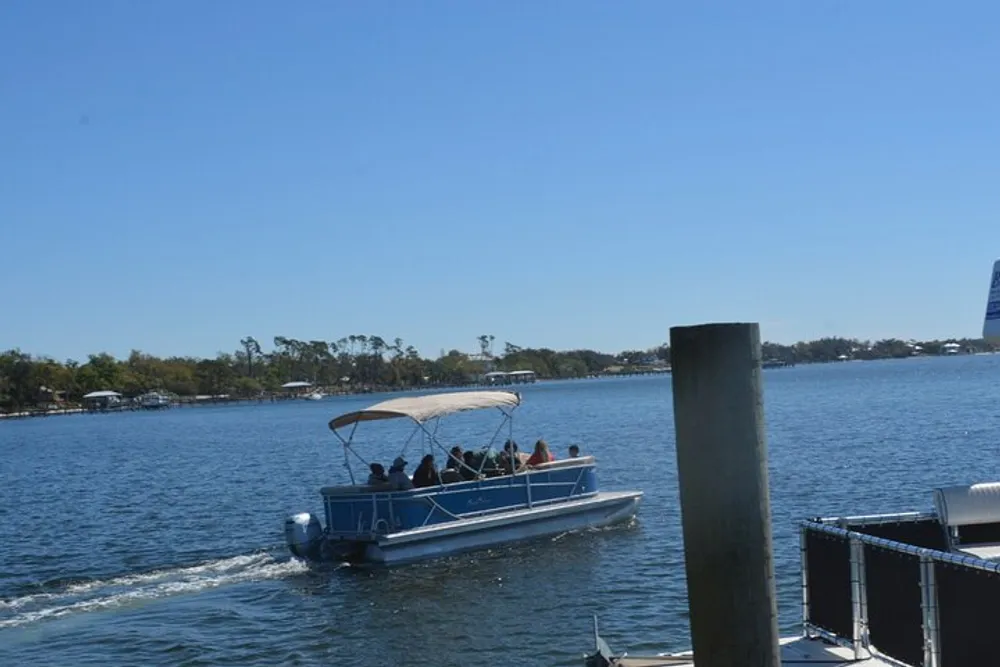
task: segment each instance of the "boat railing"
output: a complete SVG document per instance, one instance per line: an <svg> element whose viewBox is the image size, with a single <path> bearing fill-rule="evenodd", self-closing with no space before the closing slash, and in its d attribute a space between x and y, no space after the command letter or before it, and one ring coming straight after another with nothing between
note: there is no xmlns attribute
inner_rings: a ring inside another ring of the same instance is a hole
<svg viewBox="0 0 1000 667"><path fill-rule="evenodd" d="M332 510L335 505L349 505L359 508L363 505L371 508L364 514L358 513L356 525L352 531L329 530L328 535L339 537L385 534L399 528L396 518L404 513L395 511L397 503L425 503L429 509L419 526L406 526L402 529L427 526L437 512L451 520L473 518L519 509L540 507L555 504L571 498L584 498L598 493L596 488L580 490L588 472L594 469L593 456L572 465L564 465L498 477L397 491L379 487L325 487L322 491L327 509ZM457 512L446 507L448 499L455 496L469 496L493 490L524 488L524 497L511 501L512 496L503 496L499 503L489 503L482 509ZM577 474L567 478L542 481L545 472L570 471L577 468ZM566 489L554 495L539 490Z"/></svg>
<svg viewBox="0 0 1000 667"><path fill-rule="evenodd" d="M507 474L475 480L465 480L424 487L402 490L394 490L388 485L347 485L323 487L320 491L323 496L339 501L348 502L356 502L359 495L375 494L390 497L411 497L429 493L437 495L446 495L456 493L465 493L483 483L492 486L515 486L523 484L537 487L556 486L571 486L574 490L583 479L586 471L594 467L595 460L593 456L577 459L552 462L538 465L526 470L519 470L515 475ZM543 482L531 480L543 473L578 467L578 475L572 480Z"/></svg>
<svg viewBox="0 0 1000 667"><path fill-rule="evenodd" d="M935 513L909 513L905 514L806 520L800 526L804 632L853 649L858 660L870 654L907 667L956 667L995 663L1000 655L1000 633L995 632L995 604L1000 598L1000 563L947 551L946 531Z"/></svg>

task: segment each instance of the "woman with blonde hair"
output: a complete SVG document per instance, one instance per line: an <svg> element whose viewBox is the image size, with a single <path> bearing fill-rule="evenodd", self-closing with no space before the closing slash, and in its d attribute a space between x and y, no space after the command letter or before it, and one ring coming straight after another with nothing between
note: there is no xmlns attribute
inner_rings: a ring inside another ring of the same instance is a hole
<svg viewBox="0 0 1000 667"><path fill-rule="evenodd" d="M535 443L534 451L526 463L528 465L535 465L555 461L555 456L551 453L547 444L544 440L540 439Z"/></svg>

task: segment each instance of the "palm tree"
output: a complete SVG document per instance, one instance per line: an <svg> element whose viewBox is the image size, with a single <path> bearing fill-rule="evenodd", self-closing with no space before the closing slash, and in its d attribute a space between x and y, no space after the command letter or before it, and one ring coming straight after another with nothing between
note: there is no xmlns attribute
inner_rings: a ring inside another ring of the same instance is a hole
<svg viewBox="0 0 1000 667"><path fill-rule="evenodd" d="M261 355L261 349L257 340L253 336L249 336L242 339L240 342L246 352L248 368L248 376L252 379L254 376L254 358ZM275 340L277 343L277 338Z"/></svg>

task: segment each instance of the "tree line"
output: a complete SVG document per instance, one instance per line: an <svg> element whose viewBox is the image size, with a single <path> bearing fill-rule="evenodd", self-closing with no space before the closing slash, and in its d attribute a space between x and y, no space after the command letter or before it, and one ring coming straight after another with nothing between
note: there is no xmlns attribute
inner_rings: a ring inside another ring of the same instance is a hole
<svg viewBox="0 0 1000 667"><path fill-rule="evenodd" d="M626 372L669 363L670 351L666 344L643 350L626 350L614 355L586 349L565 351L524 347L507 342L496 352L494 335L478 336L479 352L471 354L452 349L433 359L422 356L414 346L405 344L401 338L388 339L375 335L350 335L335 341L301 340L280 336L273 337L273 350L265 352L256 337L243 338L235 350L210 359L178 356L162 358L135 350L125 359L118 359L106 353L90 354L85 362L70 360L63 362L13 349L0 354L0 409L17 411L53 402L57 398L74 404L91 391L114 390L130 398L155 389L183 397L205 395L259 396L267 392L279 392L282 384L292 381L307 381L319 386L349 391L460 385L477 382L486 371L532 370L541 378L575 378L610 372ZM873 342L842 338L827 338L788 345L766 342L762 347L764 358L792 364L835 361L839 359L873 359L944 353L946 341L915 342L892 339ZM955 340L962 352L988 351L994 348L979 338Z"/></svg>
<svg viewBox="0 0 1000 667"><path fill-rule="evenodd" d="M533 370L542 378L579 377L597 373L615 362L615 356L586 350L556 352L552 350L521 347L508 342L501 353L494 353L494 335L479 336L479 354L468 354L458 350L444 351L435 359L426 358L400 338L387 339L376 335L351 335L334 341L302 340L281 336L274 337L272 350L265 352L260 342L250 335L242 339L235 350L218 354L215 358L158 357L134 349L125 360L106 353L90 354L85 362L70 360L63 362L13 349L0 354L0 410L15 411L55 402L56 398L75 404L92 391L114 390L129 398L151 391L162 391L182 397L228 395L248 398L281 391L281 385L291 381L303 381L335 390L352 391L461 385L474 383L488 370Z"/></svg>
<svg viewBox="0 0 1000 667"><path fill-rule="evenodd" d="M941 355L948 353L970 354L996 351L997 347L982 339L972 339L968 338L922 341L904 340L893 338L874 341L837 337L827 337L816 340L786 345L767 342L762 344L762 357L792 364L829 362L847 360L869 360Z"/></svg>

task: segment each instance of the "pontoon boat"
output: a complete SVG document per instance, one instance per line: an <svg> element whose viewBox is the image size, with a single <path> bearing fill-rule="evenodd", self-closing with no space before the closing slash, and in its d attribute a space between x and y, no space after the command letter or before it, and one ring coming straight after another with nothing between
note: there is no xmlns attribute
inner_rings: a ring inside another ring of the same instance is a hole
<svg viewBox="0 0 1000 667"><path fill-rule="evenodd" d="M351 485L321 488L325 517L325 527L314 514L304 513L288 517L285 527L286 539L293 556L310 561L346 562L360 566L400 564L580 529L601 527L634 518L643 493L639 491L598 491L594 456L565 459L533 466L493 467L492 445L507 426L507 440L513 442L512 416L521 399L519 394L507 391L467 391L391 399L335 418L328 425L342 442ZM418 434L429 448L438 447L446 461L450 451L435 437L440 418L460 412L496 408L503 417L490 442L476 458L475 469L461 463L470 480L456 479L428 487L398 490L387 484L357 484L350 464L352 456L365 461L352 447L355 431L361 422L402 418L415 424L410 440ZM346 439L340 432L349 426L351 432Z"/></svg>

